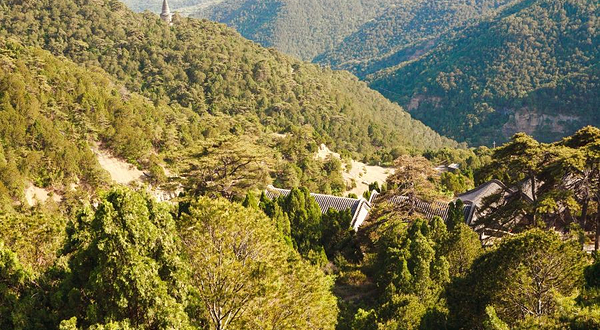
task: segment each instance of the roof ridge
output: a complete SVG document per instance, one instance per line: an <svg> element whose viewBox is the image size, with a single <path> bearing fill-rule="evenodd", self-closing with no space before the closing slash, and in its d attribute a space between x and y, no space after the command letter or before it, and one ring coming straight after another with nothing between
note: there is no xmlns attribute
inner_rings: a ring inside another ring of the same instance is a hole
<svg viewBox="0 0 600 330"><path fill-rule="evenodd" d="M506 190L508 190L508 188L504 183L497 179L493 179L491 180L486 182L482 184L477 187L467 191L457 196L457 199L460 199L461 196L464 196L478 191L483 189L493 183L499 184L498 185L502 188Z"/></svg>
<svg viewBox="0 0 600 330"><path fill-rule="evenodd" d="M331 198L335 198L352 201L361 201L363 200L369 202L364 198L362 197L358 198L354 198L339 196L331 195L327 194L315 193L309 192L313 197L317 196L321 196ZM270 185L266 188L269 189L280 191L291 192L291 189L278 188L271 185Z"/></svg>

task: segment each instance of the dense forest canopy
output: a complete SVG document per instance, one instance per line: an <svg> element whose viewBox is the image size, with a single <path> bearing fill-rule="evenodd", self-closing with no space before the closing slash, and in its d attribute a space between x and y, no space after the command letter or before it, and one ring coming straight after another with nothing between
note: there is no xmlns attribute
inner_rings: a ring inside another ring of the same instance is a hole
<svg viewBox="0 0 600 330"><path fill-rule="evenodd" d="M85 68L63 58L58 58L40 48L26 47L14 39L1 39L4 47L0 47L0 94L2 102L0 116L0 199L5 202L1 206L10 210L17 203L26 203L24 190L32 186L44 189L59 199L76 200L110 184L112 179L99 164L97 150L102 149L144 171L145 183L167 191L176 190L180 185L203 195L213 194L234 199L242 199L248 189L262 189L274 181L278 186L290 187L302 185L314 191L341 195L348 189L342 178L340 161L331 159L320 160L314 157L321 139L311 126L290 126L287 135L277 135L261 124L256 116L251 114L223 115L199 114L176 103L168 104L165 100L155 102L126 88L99 68Z"/></svg>
<svg viewBox="0 0 600 330"><path fill-rule="evenodd" d="M341 41L368 21L376 17L380 12L394 1L390 0L314 0L306 1L272 0L265 1L249 0L227 0L199 9L183 9L184 13L194 17L200 17L224 23L234 28L245 37L267 47L273 47L286 53L307 60L311 60L320 54L337 46Z"/></svg>
<svg viewBox="0 0 600 330"><path fill-rule="evenodd" d="M367 75L389 67L417 58L437 46L446 32L459 30L464 26L477 20L502 6L514 2L510 0L446 1L424 1L413 0L400 2L385 8L383 12L359 28L332 49L325 52L314 58L314 62L340 69L348 70L363 78Z"/></svg>
<svg viewBox="0 0 600 330"><path fill-rule="evenodd" d="M389 98L407 106L413 115L443 134L477 145L490 145L495 141L503 141L515 132L524 131L544 141L555 141L557 137L571 134L586 124L599 125L599 72L600 34L596 27L599 8L597 2L585 0L526 0L506 8L496 16L460 31L429 53L416 60L376 74L369 78L372 87L381 91Z"/></svg>
<svg viewBox="0 0 600 330"><path fill-rule="evenodd" d="M456 145L453 141L443 138L419 122L348 73L332 71L291 59L273 50L268 50L242 38L232 30L212 22L176 17L176 24L170 27L150 13L134 14L118 1L91 2L78 0L28 2L14 1L3 1L2 28L0 34L17 37L25 44L38 46L58 55L64 55L77 63L100 67L123 83L129 90L141 93L155 102L175 103L201 114L255 114L261 123L276 132L284 133L291 126L309 125L333 148L350 151L364 156L383 148L388 148L400 144L422 149Z"/></svg>
<svg viewBox="0 0 600 330"><path fill-rule="evenodd" d="M30 1L3 0L0 7L0 329L356 329L360 330L407 329L599 329L600 317L600 129L588 126L555 143L543 143L521 132L499 147L455 148L457 143L438 135L350 75L300 62L246 40L220 24L177 17L171 27L152 13L134 14L117 1L89 0ZM370 207L368 217L355 232L352 209L322 209L312 192L341 195L347 190L341 172L351 156L395 165L385 184L371 183L364 199L348 199ZM470 226L465 223L464 203L455 197L491 179L504 181L504 190L490 195L480 206L482 215ZM125 187L115 183L101 165L99 149L138 169L142 177ZM342 156L317 158L320 143L336 146ZM29 202L23 193L33 187L48 193L48 199ZM267 198L267 184L293 188L284 196ZM434 204L448 211L441 217L420 206ZM174 190L166 202L159 202L155 190ZM587 63L582 55L574 63Z"/></svg>
<svg viewBox="0 0 600 330"><path fill-rule="evenodd" d="M370 86L406 108L414 116L444 135L472 145L492 145L494 141L503 142L516 132L524 131L541 140L549 142L570 134L587 124L598 125L598 66L598 5L592 0L438 1L380 1L366 5L355 1L340 3L322 0L309 3L289 1L258 2L254 1L231 0L214 4L200 10L184 10L185 13L223 22L234 27L244 36L255 41L336 69L347 69L368 82Z"/></svg>
<svg viewBox="0 0 600 330"><path fill-rule="evenodd" d="M528 173L533 173L563 192L557 194L543 187L533 204L538 222L526 223L504 237L482 246L478 233L465 224L461 207L445 220L439 217L428 218L408 207L395 207L389 199L400 194L426 200L444 199L443 182L426 157L405 155L397 160L397 171L386 184L368 220L356 233L350 226L350 213L331 210L323 214L306 188L293 189L289 195L272 200L249 191L242 203L234 203L216 196L185 195L171 203L159 203L148 194L117 186L98 194L93 205L83 200L71 213L61 206L57 209L47 205L3 214L0 229L0 326L10 329L46 328L51 329L239 329L252 328L287 329L594 329L600 327L600 263L582 249L589 239L576 220L558 234L547 216L554 212L577 218L588 217L600 225L600 184L599 180L600 130L588 127L557 143L546 146L521 133L494 152L457 150L426 154L429 159L479 159L483 162L466 161L475 171L518 181ZM591 172L586 189L563 187L559 180ZM589 204L585 216L575 204L586 200ZM567 207L552 207L549 197ZM17 228L32 234L24 237ZM582 191L591 192L587 200Z"/></svg>

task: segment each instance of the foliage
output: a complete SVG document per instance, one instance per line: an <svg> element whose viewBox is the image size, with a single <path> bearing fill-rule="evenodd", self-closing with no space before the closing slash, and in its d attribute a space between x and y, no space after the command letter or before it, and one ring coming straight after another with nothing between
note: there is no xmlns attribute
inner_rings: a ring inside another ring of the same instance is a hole
<svg viewBox="0 0 600 330"><path fill-rule="evenodd" d="M460 173L445 172L440 175L440 184L442 188L446 191L450 192L455 195L463 193L473 188L473 182L469 178L464 175Z"/></svg>
<svg viewBox="0 0 600 330"><path fill-rule="evenodd" d="M351 225L352 219L352 215L349 210L344 211L340 211L330 208L326 213L322 215L322 228L321 243L329 259L332 260L337 253L346 254L344 255L348 258L356 259L355 251L352 247L352 241L354 237L354 231Z"/></svg>
<svg viewBox="0 0 600 330"><path fill-rule="evenodd" d="M393 187L396 189L389 189L387 194L394 194L400 196L405 196L411 199L418 199L430 201L440 196L436 184L439 179L431 163L425 158L421 156L414 156L404 155L395 160L395 164L396 168L394 174L388 177L387 182L388 187Z"/></svg>
<svg viewBox="0 0 600 330"><path fill-rule="evenodd" d="M84 210L67 228L67 240L60 253L69 260L57 297L62 305L58 311L64 320L77 317L78 326L105 325L109 322L125 322L136 328L189 328L190 324L185 309L186 305L185 266L179 256L180 247L175 224L165 205L156 203L151 197L125 189L114 189L104 196L96 211Z"/></svg>
<svg viewBox="0 0 600 330"><path fill-rule="evenodd" d="M65 229L67 222L66 218L49 211L37 210L32 211L12 212L0 215L0 241L4 241L4 245L17 254L21 263L36 271L43 271L53 264L56 258L56 253L65 240Z"/></svg>
<svg viewBox="0 0 600 330"><path fill-rule="evenodd" d="M451 30L458 30L510 2L510 0L491 0L469 1L461 0L449 2L432 0L426 1L409 0L400 2L392 1L387 1L384 8L378 12L373 18L353 31L332 49L328 49L315 58L315 62L330 65L334 68L348 70L363 78L372 73L388 68L392 68L407 62L436 47L443 35Z"/></svg>
<svg viewBox="0 0 600 330"><path fill-rule="evenodd" d="M528 317L538 318L553 314L557 309L557 296L571 296L582 283L585 259L577 242L571 241L563 242L557 234L536 229L504 240L496 248L477 259L465 277L454 282L448 293L448 302L451 323L454 327L468 329L478 327L485 318L487 306L493 306L499 318L511 326Z"/></svg>
<svg viewBox="0 0 600 330"><path fill-rule="evenodd" d="M5 205L11 205L7 201L13 199L22 200L23 190L29 181L40 187L50 187L60 191L77 182L82 186L98 187L104 184L107 180L88 145L87 136L89 132L102 126L105 133L103 137L108 141L116 139L127 131L117 133L114 128L122 115L117 112L109 115L106 110L104 101L118 108L133 110L137 108L143 108L145 104L138 99L126 101L112 93L117 91L101 73L94 73L53 57L47 53L36 49L25 48L12 40L0 39L2 45L0 53L0 64L3 69L0 73L0 174L0 193ZM126 122L121 122L121 128L125 129L129 128ZM120 148L127 149L130 143L123 143Z"/></svg>
<svg viewBox="0 0 600 330"><path fill-rule="evenodd" d="M502 321L497 315L493 306L487 306L485 312L486 310L486 318L483 322L483 329L486 330L508 330L510 329L507 324Z"/></svg>
<svg viewBox="0 0 600 330"><path fill-rule="evenodd" d="M478 236L473 230L464 223L461 223L450 229L446 238L442 240L438 248L438 252L446 258L449 264L449 273L452 278L463 277L469 272L474 262L483 252L482 246Z"/></svg>
<svg viewBox="0 0 600 330"><path fill-rule="evenodd" d="M128 90L141 93L157 104L178 105L199 115L213 114L242 115L247 118L254 116L263 125L278 133L284 133L291 126L310 125L329 147L359 154L370 154L380 147L389 148L398 144L422 149L457 145L453 141L443 138L420 123L411 119L409 115L348 73L333 71L297 61L243 39L232 30L215 23L179 17L173 26L166 25L156 15L149 13L135 14L120 3L110 0L95 1L73 0L23 2L9 0L3 3L0 34L19 38L24 44L42 47L55 55L64 56L80 64L99 67L125 84ZM141 131L137 129L122 137L134 140ZM189 134L199 133L204 130L189 130ZM378 136L386 136L382 141Z"/></svg>
<svg viewBox="0 0 600 330"><path fill-rule="evenodd" d="M319 270L298 257L282 239L272 221L260 212L224 201L201 198L191 204L190 211L182 216L179 223L185 254L192 269L192 284L195 288L202 307L193 311L194 315L210 320L211 328L217 329L236 328L284 329L301 328L334 329L337 312L334 299L330 292L331 281Z"/></svg>
<svg viewBox="0 0 600 330"><path fill-rule="evenodd" d="M265 1L249 0L225 0L204 7L183 9L192 16L206 18L232 26L246 38L257 42L266 47L274 47L287 54L295 56L305 60L311 60L319 54L334 47L343 39L376 15L381 10L393 2L389 0L377 0L373 1L357 0L314 0L299 2L287 0L269 0Z"/></svg>
<svg viewBox="0 0 600 330"><path fill-rule="evenodd" d="M190 149L188 154L181 155L179 164L185 163L183 173L186 178L184 186L192 194L212 197L221 196L231 199L241 199L248 190L264 189L269 182L272 163L269 150L259 146L251 141L249 137L223 137L203 142L199 147Z"/></svg>
<svg viewBox="0 0 600 330"><path fill-rule="evenodd" d="M402 221L396 221L388 222L385 228L380 229L381 234L374 243L376 254L372 264L368 268L373 270L373 276L381 293L375 308L368 312L358 312L355 317L355 322L360 322L364 329L380 326L386 328L417 329L423 320L428 318L432 313L437 314L437 308L444 286L449 280L449 265L447 259L436 251L439 243L437 234L446 230L442 221L441 228L430 227L424 220L417 220L407 225Z"/></svg>
<svg viewBox="0 0 600 330"><path fill-rule="evenodd" d="M408 51L404 59L415 59L379 72L368 78L371 86L390 99L408 107L414 116L441 133L472 145L492 145L495 141L502 142L515 132L525 131L544 141L551 141L574 132L585 125L600 125L597 109L599 100L598 30L593 28L597 18L597 2L590 0L522 0L512 2L498 11L458 30L446 33L433 43L437 46L430 50L426 41L415 47L415 52Z"/></svg>
<svg viewBox="0 0 600 330"><path fill-rule="evenodd" d="M0 239L0 328L7 329L21 327L24 318L27 318L22 313L20 302L21 297L24 292L27 285L31 278L31 273L21 265L16 254L4 246L4 244Z"/></svg>
<svg viewBox="0 0 600 330"><path fill-rule="evenodd" d="M284 162L280 163L277 167L275 175L275 185L281 187L298 187L302 186L312 191L340 195L347 189L341 173L342 169L341 164L338 159L331 157L322 160L315 157L315 153L318 152L318 148L316 133L309 125L297 128L290 128L289 132L282 138L275 142L275 146L280 152Z"/></svg>
<svg viewBox="0 0 600 330"><path fill-rule="evenodd" d="M599 220L598 203L600 199L600 169L599 164L600 154L598 146L600 142L600 130L592 127L585 127L573 135L553 144L541 144L524 134L516 134L510 142L494 150L491 162L480 170L478 176L499 179L507 186L484 200L479 212L484 215L481 219L481 224L503 230L520 230L534 226L552 227L565 231L570 229L575 222L585 231L591 231ZM597 221L588 221L595 217Z"/></svg>
<svg viewBox="0 0 600 330"><path fill-rule="evenodd" d="M319 206L306 188L293 188L287 197L280 199L281 208L288 216L290 222L291 234L293 245L303 257L311 259L316 264L324 263L326 260L321 242L322 233L321 230L321 210Z"/></svg>

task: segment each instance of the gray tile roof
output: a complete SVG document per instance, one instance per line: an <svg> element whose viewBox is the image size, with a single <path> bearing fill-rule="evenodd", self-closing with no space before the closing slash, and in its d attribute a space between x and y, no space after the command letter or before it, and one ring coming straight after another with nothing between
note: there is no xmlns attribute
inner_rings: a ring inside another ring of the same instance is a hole
<svg viewBox="0 0 600 330"><path fill-rule="evenodd" d="M518 195L523 197L527 201L531 202L533 201L531 193L531 180L524 180L517 185L509 188L505 184L498 180L494 179L483 184L476 188L459 195L457 198L463 201L465 205L471 207L468 217L466 218L468 224L472 225L475 219L481 216L480 212L484 199L495 194L502 193L502 198L506 200L507 199L512 198Z"/></svg>
<svg viewBox="0 0 600 330"><path fill-rule="evenodd" d="M483 199L499 192L507 189L503 183L498 180L492 180L485 183L476 188L459 195L457 198L461 200L465 203L469 203L478 207L480 207L482 203Z"/></svg>
<svg viewBox="0 0 600 330"><path fill-rule="evenodd" d="M315 200L319 206L324 215L330 208L332 208L338 211L344 211L350 209L350 211L353 216L359 207L362 202L367 202L363 199L358 199L334 196L321 194L311 193L311 195ZM281 189L270 186L266 189L265 193L268 198L271 199L277 198L281 196L288 196L291 190L287 189Z"/></svg>
<svg viewBox="0 0 600 330"><path fill-rule="evenodd" d="M419 200L417 200L415 204L415 210L419 213L425 216L426 219L430 220L437 216L441 217L444 221L448 220L449 207L449 203L435 202L431 203ZM408 202L408 196L393 196L389 201L397 205L401 205ZM463 212L466 223L468 221L471 214L472 209L472 205L465 205L463 208Z"/></svg>

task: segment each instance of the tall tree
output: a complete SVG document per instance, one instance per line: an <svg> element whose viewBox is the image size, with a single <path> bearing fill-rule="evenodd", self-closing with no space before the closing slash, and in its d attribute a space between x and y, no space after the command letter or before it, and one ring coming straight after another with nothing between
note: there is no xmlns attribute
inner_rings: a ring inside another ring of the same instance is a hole
<svg viewBox="0 0 600 330"><path fill-rule="evenodd" d="M334 329L337 312L335 301L329 290L332 283L319 269L302 260L282 239L274 223L261 212L219 199L200 198L192 203L188 213L184 213L178 223L186 257L191 265L192 283L201 302L193 312L195 318L209 319L211 328L218 330L244 328L279 329L305 328L322 329Z"/></svg>
<svg viewBox="0 0 600 330"><path fill-rule="evenodd" d="M301 255L316 262L323 261L324 250L321 244L321 210L319 206L306 188L294 188L282 201L282 208L288 215L291 226L291 235L295 246Z"/></svg>
<svg viewBox="0 0 600 330"><path fill-rule="evenodd" d="M0 328L5 329L22 329L26 323L27 318L22 309L22 296L29 282L32 278L32 273L21 265L15 253L6 248L3 242L0 239Z"/></svg>
<svg viewBox="0 0 600 330"><path fill-rule="evenodd" d="M171 328L186 329L191 327L185 309L186 291L184 266L179 256L180 250L175 224L166 205L156 203L150 196L123 188L116 188L103 196L96 210L86 209L67 227L67 240L60 254L68 259L68 267L58 295L63 305L58 312L64 320L77 317L77 325L85 327L113 322L124 322L141 329Z"/></svg>
<svg viewBox="0 0 600 330"><path fill-rule="evenodd" d="M538 187L537 178L546 159L545 145L541 144L531 137L523 133L519 133L514 135L508 143L494 150L492 157L492 162L486 166L486 171L490 174L500 179L507 185L514 186L529 197L535 202L537 199L537 189Z"/></svg>
<svg viewBox="0 0 600 330"><path fill-rule="evenodd" d="M264 189L270 181L270 174L273 160L268 155L272 152L252 142L249 137L236 137L228 136L206 141L184 158L187 163L184 170L185 186L196 195L204 195L213 197L222 196L229 199L242 199L248 190L259 189Z"/></svg>
<svg viewBox="0 0 600 330"><path fill-rule="evenodd" d="M503 240L497 248L490 251L479 258L465 277L454 282L448 292L451 324L456 328L469 329L480 327L485 318L486 306L493 306L499 317L511 326L528 317L537 318L553 314L558 308L557 296L571 296L582 285L585 257L577 241L564 241L555 233L535 229Z"/></svg>
<svg viewBox="0 0 600 330"><path fill-rule="evenodd" d="M403 155L394 161L396 169L393 175L387 178L388 187L395 187L394 192L399 195L408 197L410 200L419 199L430 201L439 196L436 185L438 179L433 165L425 158L421 156L417 156Z"/></svg>
<svg viewBox="0 0 600 330"><path fill-rule="evenodd" d="M377 322L390 328L417 329L425 315L433 312L437 308L444 285L449 281L449 264L445 257L440 254L436 253L436 238L443 236L437 234L445 231L445 226L434 230L424 220L418 219L407 225L404 221L395 221L380 229L382 236L376 241L376 258L372 266L375 270L375 280L382 293L377 310Z"/></svg>

